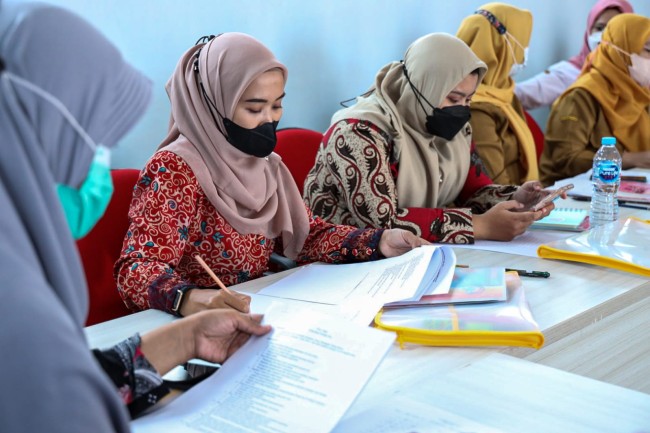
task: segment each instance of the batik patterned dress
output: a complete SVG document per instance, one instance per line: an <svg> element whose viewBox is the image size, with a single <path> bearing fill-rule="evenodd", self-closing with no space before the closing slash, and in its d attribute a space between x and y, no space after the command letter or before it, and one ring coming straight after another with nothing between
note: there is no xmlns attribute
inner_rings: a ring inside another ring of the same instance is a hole
<svg viewBox="0 0 650 433"><path fill-rule="evenodd" d="M152 308L170 312L177 290L188 286L202 288L216 288L214 282L194 258L198 253L226 286L261 277L269 268L269 260L272 253L282 251L281 239L272 239L256 234L241 235L220 215L204 193L189 165L180 156L165 150L156 153L145 166L136 185L129 213L130 225L124 241L122 253L115 266L115 275L119 291L128 307L134 310ZM312 215L309 209L310 232L296 262L301 263L317 261L335 263L374 260L382 257L378 248L383 230L361 230L355 227L334 225Z"/></svg>
<svg viewBox="0 0 650 433"><path fill-rule="evenodd" d="M316 162L305 181L304 198L313 213L331 223L353 225L359 227L398 228L406 229L432 242L466 244L474 242L472 213L483 213L499 202L510 199L518 187L494 185L485 172L483 165L473 146L471 150L471 163L463 186L455 202L443 208L400 207L398 203L397 186L399 171L399 162L393 157L393 141L387 134L371 122L354 119L344 119L331 126L324 136L323 143L317 155Z"/></svg>

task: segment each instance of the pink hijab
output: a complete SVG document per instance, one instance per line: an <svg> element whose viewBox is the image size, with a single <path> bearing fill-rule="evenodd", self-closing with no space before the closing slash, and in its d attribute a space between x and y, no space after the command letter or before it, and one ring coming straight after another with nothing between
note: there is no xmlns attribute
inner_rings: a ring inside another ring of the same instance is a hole
<svg viewBox="0 0 650 433"><path fill-rule="evenodd" d="M587 27L584 35L582 48L579 54L570 58L567 60L579 69L582 69L586 58L590 51L588 41L590 31L598 17L607 9L617 9L622 13L633 13L633 6L625 0L598 0L591 10L587 18Z"/></svg>
<svg viewBox="0 0 650 433"><path fill-rule="evenodd" d="M281 69L286 81L287 70L264 45L250 36L242 33L224 33L206 43L194 46L183 55L166 86L172 109L169 133L158 148L173 152L183 158L191 168L204 192L221 216L241 234L258 234L270 238L282 237L285 256L295 259L301 251L309 231L309 221L306 208L290 173L278 155L273 153L267 158L259 158L245 154L229 143L221 131L225 131L221 118L215 113L217 125L203 96L199 83L200 79L208 95L223 116L231 120L236 106L242 95L251 83L266 71L276 68ZM198 50L198 73L193 69Z"/></svg>

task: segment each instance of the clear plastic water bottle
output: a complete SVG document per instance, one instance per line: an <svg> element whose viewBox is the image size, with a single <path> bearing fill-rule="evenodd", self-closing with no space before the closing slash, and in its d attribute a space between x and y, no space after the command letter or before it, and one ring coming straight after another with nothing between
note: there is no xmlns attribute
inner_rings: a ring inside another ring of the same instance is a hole
<svg viewBox="0 0 650 433"><path fill-rule="evenodd" d="M620 183L620 174L622 161L621 156L616 147L616 139L613 137L603 137L601 141L601 146L594 157L592 174L593 190L590 211L590 226L595 227L618 219L618 215L619 211L618 207L617 194Z"/></svg>

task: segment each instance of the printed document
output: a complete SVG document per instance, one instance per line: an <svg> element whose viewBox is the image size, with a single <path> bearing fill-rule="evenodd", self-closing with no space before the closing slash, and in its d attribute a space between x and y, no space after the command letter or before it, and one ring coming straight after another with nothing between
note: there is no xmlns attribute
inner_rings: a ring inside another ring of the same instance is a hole
<svg viewBox="0 0 650 433"><path fill-rule="evenodd" d="M214 374L167 405L132 422L131 426L134 433L155 432L282 433L326 433L331 431L354 401L396 339L394 334L354 324L310 310L301 310L275 302L265 315L264 322L273 325L273 331L265 336L252 338L241 348Z"/></svg>
<svg viewBox="0 0 650 433"><path fill-rule="evenodd" d="M455 257L452 248L427 245L412 250L400 256L371 262L331 265L315 263L305 266L287 277L259 291L259 295L270 296L333 305L351 303L376 301L378 305L403 299L418 299L425 294L448 293L455 264Z"/></svg>
<svg viewBox="0 0 650 433"><path fill-rule="evenodd" d="M352 417L343 419L331 433L416 433L498 433L502 431L475 422L437 407L432 404L406 397L396 397L391 400L360 413Z"/></svg>

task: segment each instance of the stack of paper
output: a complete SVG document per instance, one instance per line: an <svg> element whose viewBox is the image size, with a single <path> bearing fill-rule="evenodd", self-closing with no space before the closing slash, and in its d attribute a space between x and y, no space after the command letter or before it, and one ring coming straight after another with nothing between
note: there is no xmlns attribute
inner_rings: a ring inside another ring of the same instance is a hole
<svg viewBox="0 0 650 433"><path fill-rule="evenodd" d="M431 305L477 303L504 301L507 299L507 289L505 275L505 269L501 267L478 267L476 268L456 268L454 272L449 292L444 294L426 295L417 300L404 300L385 304L383 309L405 307L415 307Z"/></svg>
<svg viewBox="0 0 650 433"><path fill-rule="evenodd" d="M427 245L412 250L404 255L372 262L333 265L321 264L311 264L303 267L287 277L261 290L258 295L310 302L318 306L327 305L335 308L336 312L332 312L360 324L369 324L384 304L396 301L405 300L415 301L426 295L445 294L449 292L456 262L455 254L450 247Z"/></svg>

